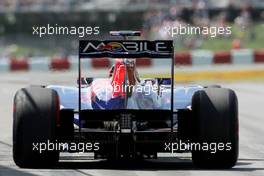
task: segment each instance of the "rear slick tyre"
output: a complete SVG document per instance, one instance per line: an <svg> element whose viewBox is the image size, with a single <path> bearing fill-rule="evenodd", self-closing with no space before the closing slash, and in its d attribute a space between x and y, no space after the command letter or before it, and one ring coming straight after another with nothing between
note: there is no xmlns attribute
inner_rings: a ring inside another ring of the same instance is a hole
<svg viewBox="0 0 264 176"><path fill-rule="evenodd" d="M55 90L45 88L37 87L29 87L19 90L16 94L14 100L13 125L13 159L17 166L24 168L30 168L49 167L54 165L58 162L59 156L59 151L54 150L52 151L48 151L46 150L41 152L34 147L34 143L35 144L42 142L47 143L48 141L52 142L55 141L56 135L56 119L58 119L59 113L59 98Z"/></svg>
<svg viewBox="0 0 264 176"><path fill-rule="evenodd" d="M192 101L193 121L192 136L193 137L192 142L201 144L209 145L209 150L192 150L192 157L193 163L196 167L205 168L229 168L233 167L236 163L238 158L238 143L239 138L238 129L238 106L237 97L234 91L229 89L219 88L208 88L201 90L197 91L193 96ZM213 149L215 145L217 150Z"/></svg>

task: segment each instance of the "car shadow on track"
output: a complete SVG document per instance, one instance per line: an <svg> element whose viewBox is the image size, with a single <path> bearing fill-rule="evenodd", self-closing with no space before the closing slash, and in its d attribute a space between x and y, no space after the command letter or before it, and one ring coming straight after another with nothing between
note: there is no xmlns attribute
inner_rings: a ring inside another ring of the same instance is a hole
<svg viewBox="0 0 264 176"><path fill-rule="evenodd" d="M16 169L8 167L2 166L0 164L0 175L4 175L2 176L6 175L19 176L37 176L34 174L29 173L26 171L24 171L20 169Z"/></svg>
<svg viewBox="0 0 264 176"><path fill-rule="evenodd" d="M63 168L82 169L100 169L121 170L165 170L190 169L194 168L194 167L191 161L187 159L177 159L175 162L175 159L171 160L163 159L160 159L156 160L127 160L113 161L103 160L99 161L79 162L80 161L74 162L61 162L58 164L58 168Z"/></svg>
<svg viewBox="0 0 264 176"><path fill-rule="evenodd" d="M55 169L96 169L119 170L144 170L148 171L169 170L217 170L240 171L248 171L263 170L264 172L264 168L259 167L259 168L248 167L248 165L251 165L253 161L259 161L258 159L256 160L252 159L246 160L248 159L242 159L238 161L236 167L229 169L204 169L196 168L192 163L191 158L179 158L175 157L171 158L165 157L164 158L160 158L157 160L131 160L111 161L103 160L95 161L89 160L91 161L86 161L84 160L72 162L65 160L61 162L57 165Z"/></svg>

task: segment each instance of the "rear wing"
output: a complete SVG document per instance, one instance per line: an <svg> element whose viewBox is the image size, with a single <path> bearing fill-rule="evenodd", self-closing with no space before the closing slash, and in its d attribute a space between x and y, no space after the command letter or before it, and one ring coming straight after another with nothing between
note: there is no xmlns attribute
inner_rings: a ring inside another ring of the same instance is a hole
<svg viewBox="0 0 264 176"><path fill-rule="evenodd" d="M81 59L99 59L104 57L115 58L148 58L152 59L163 58L171 58L171 81L172 79L171 88L171 131L173 131L173 106L174 82L173 84L174 76L174 55L173 40L157 40L153 41L143 40L79 40L79 52L78 67L79 71L78 76L78 80L81 80ZM129 31L114 31L110 34L113 36L120 36L124 37L131 36L138 36L138 31L133 32ZM81 120L81 82L79 81L79 117Z"/></svg>

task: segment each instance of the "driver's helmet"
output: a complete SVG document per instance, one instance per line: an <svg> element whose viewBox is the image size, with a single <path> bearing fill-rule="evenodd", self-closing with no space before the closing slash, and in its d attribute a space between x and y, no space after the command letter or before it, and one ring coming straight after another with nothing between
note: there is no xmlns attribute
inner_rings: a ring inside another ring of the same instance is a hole
<svg viewBox="0 0 264 176"><path fill-rule="evenodd" d="M109 77L115 77L116 73L117 75L116 70L118 70L114 68L124 67L124 71L131 69L133 69L134 75L135 76L137 80L139 80L138 75L138 73L136 69L136 60L134 59L115 59L115 61L114 65L110 68L109 73ZM118 74L120 74L119 71Z"/></svg>

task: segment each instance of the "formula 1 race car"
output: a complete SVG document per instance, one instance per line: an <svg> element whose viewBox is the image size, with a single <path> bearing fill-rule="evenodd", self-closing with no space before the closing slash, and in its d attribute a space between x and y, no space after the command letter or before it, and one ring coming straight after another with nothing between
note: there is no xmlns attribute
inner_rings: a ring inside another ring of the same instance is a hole
<svg viewBox="0 0 264 176"><path fill-rule="evenodd" d="M174 53L173 42L169 40L152 41L142 40L129 40L128 36L138 36L141 32L133 31L116 31L110 33L114 36L120 36L126 38L122 40L107 40L103 41L93 40L84 40L79 43L78 85L72 87L56 85L38 86L32 86L18 90L14 98L13 131L13 157L16 164L20 167L33 167L54 166L59 160L59 152L94 152L94 158L118 159L134 159L157 158L159 153L192 152L192 161L196 167L227 168L235 166L238 156L238 104L235 91L217 86L190 86L186 87L174 85ZM158 59L168 59L172 62L170 69L171 73L169 78L140 78L136 68L136 60L141 58ZM100 59L104 57L115 58L115 63L109 73L109 78L97 78L83 77L81 67L82 60L91 59Z"/></svg>

